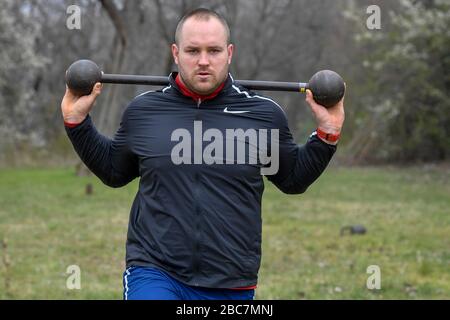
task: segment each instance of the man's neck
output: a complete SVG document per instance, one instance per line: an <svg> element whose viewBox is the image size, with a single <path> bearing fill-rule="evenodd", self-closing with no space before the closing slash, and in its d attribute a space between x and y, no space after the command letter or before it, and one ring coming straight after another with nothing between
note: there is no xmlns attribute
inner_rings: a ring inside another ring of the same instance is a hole
<svg viewBox="0 0 450 320"><path fill-rule="evenodd" d="M221 83L212 93L204 95L203 94L199 94L189 89L185 84L180 74L177 74L175 80L180 90L183 94L184 95L192 98L196 101L200 99L200 100L204 101L205 100L212 99L218 95L220 93L224 86L226 80Z"/></svg>

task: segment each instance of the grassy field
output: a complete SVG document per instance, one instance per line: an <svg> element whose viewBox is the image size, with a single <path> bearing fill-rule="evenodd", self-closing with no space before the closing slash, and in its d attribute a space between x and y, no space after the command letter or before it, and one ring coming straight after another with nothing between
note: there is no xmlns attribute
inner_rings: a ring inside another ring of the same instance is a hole
<svg viewBox="0 0 450 320"><path fill-rule="evenodd" d="M303 195L284 195L267 182L263 203L263 257L256 299L450 299L450 171L449 167L431 168L378 168L329 168L315 184ZM104 186L94 177L75 177L73 169L28 169L0 170L0 299L121 299L126 233L129 211L137 186L137 180L122 189L112 189ZM365 287L369 274L365 271L369 265L379 265L381 272L381 290L370 290ZM66 289L67 268L71 265L78 265L81 270L81 290ZM368 230L365 235L339 235L340 227L362 223ZM85 195L86 183L93 183L93 195Z"/></svg>

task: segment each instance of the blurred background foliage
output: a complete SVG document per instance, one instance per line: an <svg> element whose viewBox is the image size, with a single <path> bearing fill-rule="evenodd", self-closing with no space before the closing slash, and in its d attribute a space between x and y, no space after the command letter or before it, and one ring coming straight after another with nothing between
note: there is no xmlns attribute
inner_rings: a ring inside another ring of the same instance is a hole
<svg viewBox="0 0 450 320"><path fill-rule="evenodd" d="M175 0L171 1L155 0L78 0L21 1L3 0L0 4L0 134L0 166L34 165L43 161L47 164L77 163L77 158L65 136L60 110L60 102L64 92L64 72L74 60L86 58L96 61L105 72L166 75L175 68L169 51L177 21L187 10L201 6L217 10L228 19L236 48L231 70L235 78L305 82L319 69L332 69L341 74L347 83L346 105L346 122L336 162L346 164L439 162L450 159L450 143L450 2L443 0L366 1L286 0ZM94 121L101 132L110 136L115 132L124 108L135 95L153 88L141 86L106 85L93 113ZM302 96L291 93L263 92L279 102L286 110L291 128L298 143L303 143L314 128L314 123ZM381 29L367 29L367 7L374 4L381 8ZM81 29L68 30L66 23L70 15L66 10L73 3L81 8Z"/></svg>

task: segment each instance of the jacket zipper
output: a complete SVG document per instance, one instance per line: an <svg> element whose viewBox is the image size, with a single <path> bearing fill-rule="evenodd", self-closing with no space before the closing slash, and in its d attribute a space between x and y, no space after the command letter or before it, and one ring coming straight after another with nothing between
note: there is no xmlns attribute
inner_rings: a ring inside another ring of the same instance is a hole
<svg viewBox="0 0 450 320"><path fill-rule="evenodd" d="M200 238L200 220L201 210L199 202L199 175L197 171L194 176L194 180L195 184L194 188L195 204L195 213L196 217L195 222L195 234L194 253L194 257L193 264L194 274L197 275L199 271L199 259L198 254L199 256ZM202 101L199 97L197 100L197 109L199 109ZM196 281L193 286L200 286ZM195 120L198 120L197 115Z"/></svg>

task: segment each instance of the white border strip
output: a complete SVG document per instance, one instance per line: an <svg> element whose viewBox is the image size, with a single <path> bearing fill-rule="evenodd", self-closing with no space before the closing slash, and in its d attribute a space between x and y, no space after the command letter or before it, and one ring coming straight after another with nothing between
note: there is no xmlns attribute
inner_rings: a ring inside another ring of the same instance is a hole
<svg viewBox="0 0 450 320"><path fill-rule="evenodd" d="M125 271L126 275L124 276L125 284L125 290L124 297L125 295L125 300L128 300L128 290L129 292L128 283L128 278L127 278L130 274L129 270L134 267L130 267Z"/></svg>
<svg viewBox="0 0 450 320"><path fill-rule="evenodd" d="M268 98L256 95L252 96L246 91L241 91L238 87L233 84L232 87L240 94L246 94L244 95L248 98L257 98L269 101L273 103L281 109L283 113L285 113L282 107L277 103L273 100Z"/></svg>

